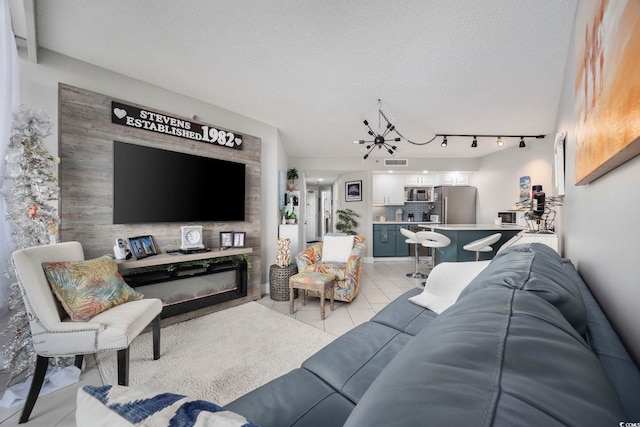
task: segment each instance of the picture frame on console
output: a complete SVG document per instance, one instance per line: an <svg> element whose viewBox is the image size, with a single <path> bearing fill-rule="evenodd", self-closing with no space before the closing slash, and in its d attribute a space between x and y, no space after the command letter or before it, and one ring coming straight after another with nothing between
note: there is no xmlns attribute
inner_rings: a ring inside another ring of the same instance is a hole
<svg viewBox="0 0 640 427"><path fill-rule="evenodd" d="M150 235L146 235L148 236L141 236L138 238L142 245L142 247L144 251L147 256L157 255L157 248L154 241L153 237Z"/></svg>
<svg viewBox="0 0 640 427"><path fill-rule="evenodd" d="M244 232L234 232L233 235L233 247L244 247L245 245L245 239L246 233Z"/></svg>
<svg viewBox="0 0 640 427"><path fill-rule="evenodd" d="M144 258L148 256L145 251L142 242L139 237L130 237L129 239L128 237L129 246L131 249L131 251L136 259L139 259Z"/></svg>
<svg viewBox="0 0 640 427"><path fill-rule="evenodd" d="M234 238L233 240L234 233L225 231L226 232L220 232L220 248L225 249L233 246Z"/></svg>

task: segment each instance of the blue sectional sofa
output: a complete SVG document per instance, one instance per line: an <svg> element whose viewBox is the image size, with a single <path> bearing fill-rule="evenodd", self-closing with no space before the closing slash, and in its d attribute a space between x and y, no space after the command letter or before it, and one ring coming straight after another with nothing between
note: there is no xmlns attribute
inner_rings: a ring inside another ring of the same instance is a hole
<svg viewBox="0 0 640 427"><path fill-rule="evenodd" d="M465 425L498 426L611 426L640 421L640 371L626 351L593 297L571 263L546 246L532 244L514 246L502 252L466 286L455 303L439 315L407 300L423 291L417 288L399 297L373 318L337 339L304 362L302 366L227 404L225 408L262 427L311 426L452 426Z"/></svg>

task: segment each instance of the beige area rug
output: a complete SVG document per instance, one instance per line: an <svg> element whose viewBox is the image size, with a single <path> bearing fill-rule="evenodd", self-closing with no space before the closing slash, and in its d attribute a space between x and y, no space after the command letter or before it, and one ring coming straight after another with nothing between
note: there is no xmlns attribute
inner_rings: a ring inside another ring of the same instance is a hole
<svg viewBox="0 0 640 427"><path fill-rule="evenodd" d="M220 405L224 405L271 380L300 366L302 362L334 339L332 335L254 302L248 303L163 328L161 335L161 358L155 362L152 357L152 338L150 332L141 335L134 340L130 348L130 362L129 385L154 391L171 392L207 400ZM105 384L117 384L117 357L115 352L100 353L97 358L99 371Z"/></svg>

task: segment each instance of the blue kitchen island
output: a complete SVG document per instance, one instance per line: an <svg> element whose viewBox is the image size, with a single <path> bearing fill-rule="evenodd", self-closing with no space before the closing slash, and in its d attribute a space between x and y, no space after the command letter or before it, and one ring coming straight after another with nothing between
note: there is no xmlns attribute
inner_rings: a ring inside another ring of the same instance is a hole
<svg viewBox="0 0 640 427"><path fill-rule="evenodd" d="M475 261L475 252L464 250L463 246L473 241L486 237L495 233L502 233L501 239L492 245L493 251L480 253L480 260L490 260L495 255L502 245L522 231L524 227L513 225L475 224L433 224L426 227L444 235L451 239L451 243L448 247L437 248L436 264L443 262L452 262Z"/></svg>

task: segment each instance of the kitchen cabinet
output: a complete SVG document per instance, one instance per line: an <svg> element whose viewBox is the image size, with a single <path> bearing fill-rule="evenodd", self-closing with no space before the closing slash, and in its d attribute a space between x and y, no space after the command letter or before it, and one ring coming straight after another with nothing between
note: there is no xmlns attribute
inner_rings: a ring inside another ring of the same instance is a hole
<svg viewBox="0 0 640 427"><path fill-rule="evenodd" d="M373 180L372 203L375 205L404 205L404 176L400 175L386 174L373 174Z"/></svg>
<svg viewBox="0 0 640 427"><path fill-rule="evenodd" d="M397 225L374 225L373 236L373 257L390 257L395 256L397 243Z"/></svg>
<svg viewBox="0 0 640 427"><path fill-rule="evenodd" d="M405 187L415 187L430 186L434 185L435 179L434 174L415 174L411 175L405 175Z"/></svg>
<svg viewBox="0 0 640 427"><path fill-rule="evenodd" d="M471 177L469 173L444 173L442 174L438 174L437 181L436 185L470 185Z"/></svg>
<svg viewBox="0 0 640 427"><path fill-rule="evenodd" d="M409 256L409 245L405 242L406 238L399 230L403 227L408 228L408 224L373 224L373 257L400 257Z"/></svg>

